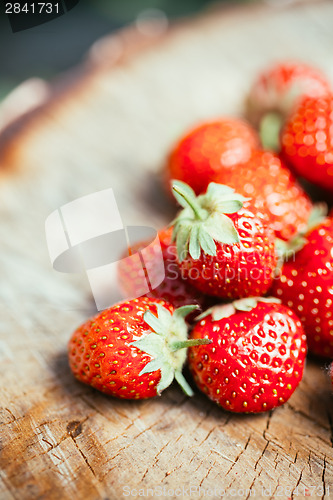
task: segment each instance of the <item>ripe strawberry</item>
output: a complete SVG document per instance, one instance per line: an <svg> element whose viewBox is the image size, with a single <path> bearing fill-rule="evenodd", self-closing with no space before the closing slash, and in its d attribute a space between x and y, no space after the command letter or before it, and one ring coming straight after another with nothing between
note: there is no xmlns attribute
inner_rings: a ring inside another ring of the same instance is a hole
<svg viewBox="0 0 333 500"><path fill-rule="evenodd" d="M159 394L170 385L175 378L186 394L191 395L192 391L181 373L186 357L186 348L196 342L187 340L187 326L183 318L196 306L187 306L174 310L173 306L162 300L141 297L141 298L115 305L102 312L79 327L73 334L68 347L70 367L77 379L103 392L120 398L131 399L149 398Z"/></svg>
<svg viewBox="0 0 333 500"><path fill-rule="evenodd" d="M203 310L209 306L209 299L195 288L187 281L183 279L177 262L177 253L175 244L172 241L172 228L166 228L158 231L159 242L155 241L149 246L147 241L136 244L131 249L132 254L146 248L143 259L144 263L144 268L140 259L135 261L124 258L119 261L118 266L118 282L123 294L129 297L137 297L141 296L142 279L144 275L151 276L158 263L160 257L159 248L159 243L161 248L165 271L165 276L161 284L155 288L151 288L151 291L145 296L165 300L170 303L176 308L186 305L196 305L199 307L192 312L186 320L191 321Z"/></svg>
<svg viewBox="0 0 333 500"><path fill-rule="evenodd" d="M260 73L258 77L254 82L249 93L247 100L247 117L254 126L260 128L264 147L268 148L279 149L278 140L279 131L284 121L291 111L293 107L298 100L304 97L311 97L316 98L325 95L330 89L330 85L322 72L305 64L297 62L284 62L280 63L276 63Z"/></svg>
<svg viewBox="0 0 333 500"><path fill-rule="evenodd" d="M176 198L184 208L175 219L173 235L176 243L179 265L183 275L194 287L206 294L223 298L239 298L266 293L271 284L276 263L274 240L274 234L267 224L267 218L242 196L234 192L232 188L220 184L210 183L206 193L197 197L189 186L179 181L173 181L173 190Z"/></svg>
<svg viewBox="0 0 333 500"><path fill-rule="evenodd" d="M257 202L261 202L270 220L271 226L274 230L277 237L285 240L289 239L298 232L306 225L312 205L308 196L297 182L291 172L281 161L279 157L269 152L268 151L253 151L251 158L245 163L233 166L227 169L222 169L215 178L216 182L228 185L236 190L240 194L254 198Z"/></svg>
<svg viewBox="0 0 333 500"><path fill-rule="evenodd" d="M333 217L328 217L305 235L305 240L297 241L296 250L283 265L278 277L274 282L271 291L272 295L280 298L284 304L291 308L299 315L304 327L307 337L309 350L316 354L333 358L333 314L332 310L333 298ZM291 250L294 243L290 242Z"/></svg>
<svg viewBox="0 0 333 500"><path fill-rule="evenodd" d="M323 188L333 192L333 94L318 99L306 98L301 101L299 105L290 116L283 129L281 138L282 148L282 155L286 162L290 164L295 172L309 181Z"/></svg>
<svg viewBox="0 0 333 500"><path fill-rule="evenodd" d="M258 148L259 144L259 139L256 133L246 122L233 118L205 123L193 129L184 136L180 140L171 152L169 156L166 168L166 178L168 191L170 188L170 181L173 179L178 179L190 185L197 195L205 191L209 183L214 180L215 175L223 169L248 161L252 150Z"/></svg>
<svg viewBox="0 0 333 500"><path fill-rule="evenodd" d="M191 348L188 353L189 366L197 386L211 399L228 411L254 413L271 410L287 401L298 385L302 378L306 352L306 338L299 319L290 309L278 303L273 303L272 299L250 298L213 308L206 312L207 316L201 315L202 319L194 328L191 334L192 339L212 338L211 345L202 346L195 350Z"/></svg>

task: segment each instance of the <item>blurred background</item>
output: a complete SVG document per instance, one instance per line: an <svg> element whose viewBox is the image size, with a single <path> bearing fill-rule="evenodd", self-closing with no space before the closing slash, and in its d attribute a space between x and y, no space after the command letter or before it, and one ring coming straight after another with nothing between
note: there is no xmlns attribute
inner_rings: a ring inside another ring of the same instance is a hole
<svg viewBox="0 0 333 500"><path fill-rule="evenodd" d="M240 4L256 0L222 0L218 2L210 0L80 0L79 4L68 13L48 23L20 32L12 33L7 17L1 12L0 25L0 101L7 95L9 91L22 81L33 76L37 76L48 79L57 73L65 70L79 62L95 40L100 37L127 24L135 22L141 16L165 15L170 20L178 19L188 15L197 13L217 3Z"/></svg>

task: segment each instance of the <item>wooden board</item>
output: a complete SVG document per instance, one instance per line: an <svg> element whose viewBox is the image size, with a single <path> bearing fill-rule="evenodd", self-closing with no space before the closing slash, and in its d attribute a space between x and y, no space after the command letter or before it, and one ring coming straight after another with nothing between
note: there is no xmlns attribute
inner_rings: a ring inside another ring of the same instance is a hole
<svg viewBox="0 0 333 500"><path fill-rule="evenodd" d="M269 61L288 57L301 59L322 67L333 81L333 3L329 1L292 3L274 2L246 7L228 7L182 23L161 34L130 29L95 46L86 62L44 92L39 107L2 129L0 140L0 236L1 314L0 366L2 377L0 500L25 499L119 499L133 489L142 494L168 497L219 498L331 498L333 494L333 415L332 392L323 361L309 360L303 382L287 404L273 412L256 416L238 416L224 412L200 394L188 399L175 387L168 389L161 398L140 402L117 401L75 382L67 366L66 345L71 332L86 316L90 306L89 287L84 276L59 274L50 265L44 234L44 220L53 210L78 197L108 187L114 189L125 224L150 224L158 228L169 220L173 210L161 191L158 173L170 145L186 127L204 118L241 113L245 93L256 71ZM13 98L7 109L7 125L17 112ZM29 102L36 87L31 86L27 98Z"/></svg>

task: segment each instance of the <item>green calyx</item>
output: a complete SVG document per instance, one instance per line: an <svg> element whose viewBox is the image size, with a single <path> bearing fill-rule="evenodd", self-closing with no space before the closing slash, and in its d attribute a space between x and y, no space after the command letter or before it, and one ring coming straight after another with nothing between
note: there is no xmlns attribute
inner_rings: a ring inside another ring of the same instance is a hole
<svg viewBox="0 0 333 500"><path fill-rule="evenodd" d="M186 395L193 396L193 391L183 376L182 371L186 358L186 348L193 346L210 344L212 342L209 338L192 340L187 339L188 329L185 319L187 315L197 308L197 306L184 306L177 309L172 314L165 308L157 303L157 318L151 311L146 311L144 315L144 320L150 328L154 331L132 343L131 345L148 354L153 358L144 368L139 375L161 370L161 378L157 386L157 393L160 395L162 391L168 387L175 379L181 387Z"/></svg>
<svg viewBox="0 0 333 500"><path fill-rule="evenodd" d="M280 299L273 297L248 297L243 299L237 300L230 303L219 305L214 306L208 309L195 319L199 321L209 315L213 316L212 317L213 321L218 321L222 319L227 318L236 313L236 311L249 312L256 307L259 302L270 303L281 303Z"/></svg>
<svg viewBox="0 0 333 500"><path fill-rule="evenodd" d="M319 225L326 217L329 209L325 203L318 203L313 206L306 225L292 238L288 241L285 241L278 238L275 241L275 247L278 260L274 275L278 275L284 262L294 257L295 254L303 248L308 241L306 237L307 233Z"/></svg>
<svg viewBox="0 0 333 500"><path fill-rule="evenodd" d="M231 219L226 214L231 214L239 211L248 199L239 194L235 193L235 190L225 185L214 183L210 183L205 194L196 196L193 190L186 184L180 181L172 181L172 187L173 193L176 199L183 208L172 223L174 227L173 232L173 239L176 243L177 252L180 263L187 258L188 254L195 260L199 259L202 250L206 254L212 256L216 256L216 242L227 244L234 244L239 243L239 235Z"/></svg>
<svg viewBox="0 0 333 500"><path fill-rule="evenodd" d="M322 202L314 204L309 216L307 224L303 231L303 235L304 235L308 232L316 227L323 222L326 217L328 213L328 208L326 203Z"/></svg>

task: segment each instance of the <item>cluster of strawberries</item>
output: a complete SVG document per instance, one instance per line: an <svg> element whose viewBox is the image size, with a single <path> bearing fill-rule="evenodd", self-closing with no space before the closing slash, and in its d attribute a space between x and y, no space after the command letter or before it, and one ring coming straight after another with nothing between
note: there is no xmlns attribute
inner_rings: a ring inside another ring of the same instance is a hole
<svg viewBox="0 0 333 500"><path fill-rule="evenodd" d="M147 295L139 296L137 284L144 270L121 261L119 265L119 284L128 296L139 297L111 307L89 320L75 331L69 343L69 360L72 371L79 380L113 396L131 399L149 398L158 395L176 379L186 394L193 395L192 389L181 372L187 359L195 384L211 399L226 409L235 412L258 412L267 411L286 402L302 379L307 349L317 355L333 359L333 216L327 216L323 204L314 205L294 176L300 176L333 194L333 98L329 84L320 72L303 64L278 64L262 73L252 87L247 102L247 119L260 131L261 143L258 134L250 124L240 119L222 119L202 124L183 137L170 154L164 171L168 188L182 208L169 227L161 230L159 236L165 267L165 277L162 283ZM147 267L154 268L156 252L144 259ZM132 252L142 251L147 242L136 245Z"/></svg>

